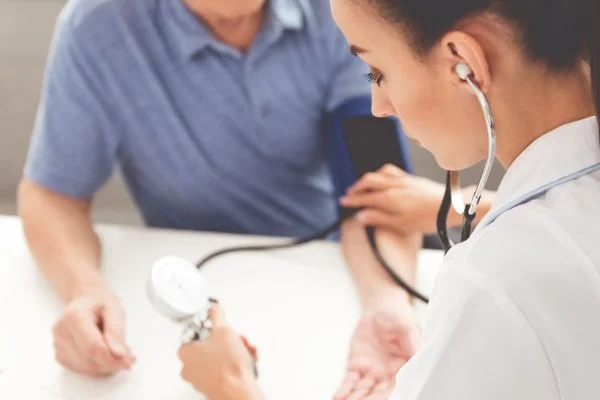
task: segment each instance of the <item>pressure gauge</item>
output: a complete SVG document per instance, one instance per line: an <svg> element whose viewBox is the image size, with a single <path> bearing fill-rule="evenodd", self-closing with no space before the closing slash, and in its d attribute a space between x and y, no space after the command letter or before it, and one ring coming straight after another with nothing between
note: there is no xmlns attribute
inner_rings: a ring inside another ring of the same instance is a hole
<svg viewBox="0 0 600 400"><path fill-rule="evenodd" d="M184 325L182 336L182 341L186 343L195 340L206 340L212 332L212 323L209 317L209 310L212 302L217 302L208 296L204 279L195 266L187 261L176 257L164 257L153 264L147 286L148 296L155 309L162 315L173 321ZM253 356L253 364L255 376L259 376L256 361Z"/></svg>
<svg viewBox="0 0 600 400"><path fill-rule="evenodd" d="M207 320L210 303L204 279L194 265L185 260L175 257L166 257L159 260L153 265L148 282L148 295L152 304L160 314L176 322L189 322L195 319L201 322Z"/></svg>

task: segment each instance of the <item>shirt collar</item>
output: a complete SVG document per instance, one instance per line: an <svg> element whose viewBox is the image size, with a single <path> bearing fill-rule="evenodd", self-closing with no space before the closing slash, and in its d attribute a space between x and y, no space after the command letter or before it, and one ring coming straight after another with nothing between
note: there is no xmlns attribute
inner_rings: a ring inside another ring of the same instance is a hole
<svg viewBox="0 0 600 400"><path fill-rule="evenodd" d="M268 0L272 16L274 16L284 29L295 30L300 30L304 24L303 11L301 6L297 0Z"/></svg>
<svg viewBox="0 0 600 400"><path fill-rule="evenodd" d="M506 205L543 187L558 181L576 172L590 167L600 162L600 147L598 123L596 117L590 117L585 119L566 124L540 137L527 147L517 158L508 169L498 189L490 214L502 208Z"/></svg>
<svg viewBox="0 0 600 400"><path fill-rule="evenodd" d="M213 37L210 31L203 23L187 6L183 0L163 0L162 3L166 9L168 16L165 22L177 43L176 44L186 58L190 58L199 53L209 46L220 47L223 45ZM303 9L298 0L267 0L267 19L263 28L272 23L283 30L287 29L292 30L299 30L304 26Z"/></svg>

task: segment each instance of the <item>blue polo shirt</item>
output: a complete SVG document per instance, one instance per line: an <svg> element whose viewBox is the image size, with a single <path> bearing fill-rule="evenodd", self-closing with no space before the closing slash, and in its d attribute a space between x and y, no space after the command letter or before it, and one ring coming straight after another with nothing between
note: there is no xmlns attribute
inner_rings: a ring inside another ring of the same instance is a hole
<svg viewBox="0 0 600 400"><path fill-rule="evenodd" d="M246 55L218 41L181 0L70 0L58 18L47 66L43 90L25 173L28 178L54 191L77 198L91 198L106 182L118 166L130 193L148 226L272 235L303 235L319 229L336 219L336 206L324 151L322 123L326 114L352 98L368 96L371 89L362 76L368 67L350 55L346 41L332 21L327 0L269 0L265 25Z"/></svg>

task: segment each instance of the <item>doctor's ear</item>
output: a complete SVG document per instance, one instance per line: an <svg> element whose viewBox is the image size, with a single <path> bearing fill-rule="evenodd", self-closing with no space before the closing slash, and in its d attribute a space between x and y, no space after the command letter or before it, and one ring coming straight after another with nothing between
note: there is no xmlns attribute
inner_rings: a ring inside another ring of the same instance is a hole
<svg viewBox="0 0 600 400"><path fill-rule="evenodd" d="M473 80L481 89L485 93L489 89L491 82L491 77L489 64L482 46L473 37L462 32L455 31L447 34L442 41L442 48L444 52L444 61L447 66L451 81L470 93L473 93L465 81L466 77L470 76Z"/></svg>

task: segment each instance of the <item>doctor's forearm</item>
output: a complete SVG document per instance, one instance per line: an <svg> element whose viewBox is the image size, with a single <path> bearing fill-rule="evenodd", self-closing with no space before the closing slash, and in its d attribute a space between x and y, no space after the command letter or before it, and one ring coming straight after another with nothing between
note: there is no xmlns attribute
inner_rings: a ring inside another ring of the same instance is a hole
<svg viewBox="0 0 600 400"><path fill-rule="evenodd" d="M376 259L371 248L363 225L351 220L345 223L342 229L342 243L343 251L364 307L368 308L382 302L393 301L400 299L409 300L409 296L392 280ZM415 283L417 258L422 242L422 235L408 235L402 236L379 229L377 233L377 241L384 257L407 282L411 285Z"/></svg>

